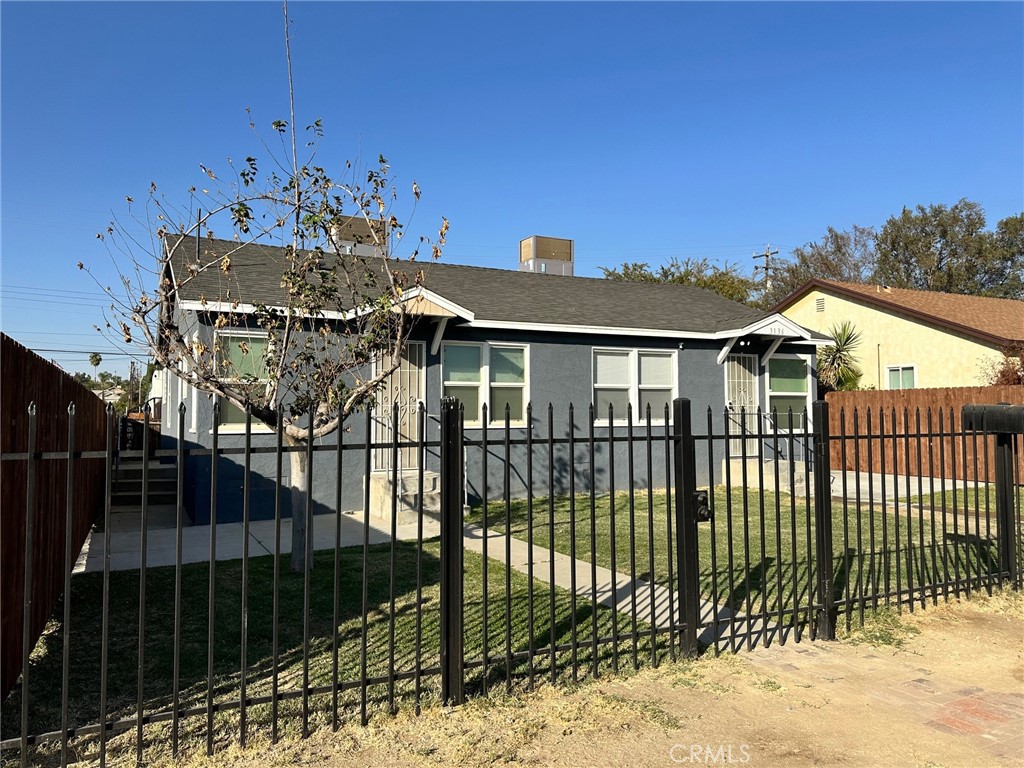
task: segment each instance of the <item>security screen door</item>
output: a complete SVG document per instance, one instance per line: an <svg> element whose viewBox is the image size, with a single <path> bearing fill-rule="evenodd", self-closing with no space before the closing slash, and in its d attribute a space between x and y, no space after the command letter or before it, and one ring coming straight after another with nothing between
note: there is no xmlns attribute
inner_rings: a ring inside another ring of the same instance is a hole
<svg viewBox="0 0 1024 768"><path fill-rule="evenodd" d="M402 442L412 442L418 438L417 415L419 403L425 399L423 371L425 350L423 342L407 342L404 347L400 364L388 377L378 396L373 422L373 441L385 445L374 450L374 470L390 470L393 454L390 445L396 439L393 433L393 406L397 401L399 408L398 430L397 441ZM418 468L418 452L414 446L399 449L399 470ZM379 365L390 365L391 356L384 356Z"/></svg>
<svg viewBox="0 0 1024 768"><path fill-rule="evenodd" d="M757 355L736 354L727 356L725 368L729 434L734 435L742 434L745 428L747 434L755 435L759 432L757 412L758 401L757 380ZM742 457L744 454L743 439L730 439L729 444L730 457ZM758 439L749 437L746 441L745 456L754 457L758 455Z"/></svg>

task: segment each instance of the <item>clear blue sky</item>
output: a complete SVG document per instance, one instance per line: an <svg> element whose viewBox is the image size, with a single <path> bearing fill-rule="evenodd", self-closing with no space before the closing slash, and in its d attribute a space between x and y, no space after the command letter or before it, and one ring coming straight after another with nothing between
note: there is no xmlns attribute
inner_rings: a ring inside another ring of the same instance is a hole
<svg viewBox="0 0 1024 768"><path fill-rule="evenodd" d="M387 155L403 189L415 179L425 194L412 229L429 230L443 213L452 221L445 261L515 268L519 239L535 233L575 239L579 275L634 259L658 264L672 257L703 256L752 269L751 253L770 244L783 252L820 237L828 226L877 225L906 205L954 202L964 196L984 205L990 224L1024 209L1024 3L944 3L651 3L291 3L299 124L322 118L328 134L319 158L329 166ZM88 370L87 352L109 350L90 328L100 320L101 295L74 265L80 260L109 276L107 254L94 235L123 207L125 194L142 200L152 180L173 200L202 179L197 164L218 167L257 151L244 108L263 126L288 115L281 12L279 3L2 3L1 301L3 330L35 349L75 349L81 352L41 352L71 370ZM103 368L126 372L127 360L109 354Z"/></svg>

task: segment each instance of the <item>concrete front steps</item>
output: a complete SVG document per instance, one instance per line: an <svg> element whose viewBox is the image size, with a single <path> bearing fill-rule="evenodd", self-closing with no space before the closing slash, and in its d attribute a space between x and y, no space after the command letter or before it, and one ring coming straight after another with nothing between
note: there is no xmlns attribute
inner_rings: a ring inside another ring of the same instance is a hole
<svg viewBox="0 0 1024 768"><path fill-rule="evenodd" d="M787 494L793 491L799 496L805 495L809 483L813 483L813 472L808 473L803 461L792 461L784 459L763 461L755 456L746 460L746 472L744 476L744 462L742 458L729 460L730 479L733 488L741 487L745 481L747 488L759 488L766 491L780 491ZM723 483L725 476L725 466L716 482ZM778 476L778 488L776 488L776 472Z"/></svg>
<svg viewBox="0 0 1024 768"><path fill-rule="evenodd" d="M397 473L397 525L415 524L420 516L419 469L406 469ZM371 472L369 476L370 490L370 509L371 517L390 522L395 507L393 497L393 472L383 470ZM440 473L424 470L423 475L423 513L427 517L439 520L440 510Z"/></svg>
<svg viewBox="0 0 1024 768"><path fill-rule="evenodd" d="M143 479L143 461L139 459L122 459L115 469L111 490L111 531L137 530L141 527ZM147 498L147 529L175 528L177 519L177 466L150 460L148 464ZM187 514L184 523L188 524Z"/></svg>

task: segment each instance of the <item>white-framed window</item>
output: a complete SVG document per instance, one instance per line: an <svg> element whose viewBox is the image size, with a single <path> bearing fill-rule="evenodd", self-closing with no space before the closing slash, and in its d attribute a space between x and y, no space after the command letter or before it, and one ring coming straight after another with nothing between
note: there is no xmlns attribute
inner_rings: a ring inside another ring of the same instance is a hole
<svg viewBox="0 0 1024 768"><path fill-rule="evenodd" d="M268 378L266 370L265 357L269 341L265 332L240 329L216 330L214 343L216 369L219 377L226 382L247 382L252 385L265 384ZM225 398L217 398L220 405L220 421L219 432L241 432L245 430L246 416L244 411ZM253 432L271 430L259 422L253 422Z"/></svg>
<svg viewBox="0 0 1024 768"><path fill-rule="evenodd" d="M912 365L898 365L896 366L887 366L887 388L891 390L908 389L912 389L916 387L916 366Z"/></svg>
<svg viewBox="0 0 1024 768"><path fill-rule="evenodd" d="M635 422L646 421L646 410L650 406L652 423L664 423L665 406L676 397L678 389L678 365L675 351L610 348L594 348L592 372L593 380L593 400L596 419L606 422L610 405L616 422L625 421L627 416L627 407L632 404Z"/></svg>
<svg viewBox="0 0 1024 768"><path fill-rule="evenodd" d="M503 424L507 407L511 424L525 425L526 407L529 402L529 362L528 345L492 343L445 342L442 346L442 379L444 396L455 396L464 406L466 426L481 426L483 405L487 403L488 419L491 424Z"/></svg>
<svg viewBox="0 0 1024 768"><path fill-rule="evenodd" d="M808 358L788 355L775 355L768 361L767 376L768 385L767 390L769 414L773 409L776 411L778 428L785 430L804 430L807 426L804 413L809 414L811 406L811 368Z"/></svg>

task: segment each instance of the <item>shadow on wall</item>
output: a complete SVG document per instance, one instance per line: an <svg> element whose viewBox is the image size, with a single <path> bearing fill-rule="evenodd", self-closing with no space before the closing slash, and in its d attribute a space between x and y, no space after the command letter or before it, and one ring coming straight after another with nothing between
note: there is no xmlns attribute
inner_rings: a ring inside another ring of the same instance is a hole
<svg viewBox="0 0 1024 768"><path fill-rule="evenodd" d="M244 516L246 468L244 455L238 446L228 445L219 448L216 460L216 481L214 485L214 463L208 447L191 440L184 440L183 489L185 510L193 525L208 525L215 514L217 523L241 522ZM281 517L286 520L292 516L293 497L290 486L290 467L287 453L283 453L279 480L273 436L260 435L261 441L254 440L248 468L249 491L248 498L250 520L274 520L279 504ZM310 474L313 495L312 510L314 515L335 513L336 509L336 452L332 445L330 450L316 450ZM354 462L353 455L359 451L345 450L342 477L342 512L362 508L363 480L362 461ZM159 459L165 462L173 461L178 449L178 438L163 436ZM305 492L299 492L298 504L305 504Z"/></svg>
<svg viewBox="0 0 1024 768"><path fill-rule="evenodd" d="M526 429L514 430L507 446L503 434L490 430L485 448L479 432L468 436L465 449L467 496L470 504L480 503L485 495L491 501L503 498L506 492L506 474L509 498L524 498L529 488L535 496L566 496L573 488L577 494L606 493L613 487L617 490L663 488L673 472L666 459L672 454L662 427L653 427L649 441L646 428L634 428L632 443L626 427L615 427L611 443L606 426L596 429L592 462L588 425L576 425L573 447L568 444L568 427L554 433L554 444L549 445L546 425L534 429L531 446L526 444Z"/></svg>
<svg viewBox="0 0 1024 768"><path fill-rule="evenodd" d="M472 504L502 499L507 491L510 498L524 498L529 487L535 496L568 495L572 485L578 494L607 493L613 486L616 490L664 488L672 475L670 442L666 439L664 426L654 426L649 437L647 428L635 425L630 443L628 429L616 426L610 441L607 427L596 427L592 462L588 424L575 424L573 452L570 456L568 423L555 429L553 446L548 445L548 425L535 421L531 446L526 445L527 430L514 428L506 446L503 430L489 429L485 446L481 430L467 430L464 452L467 501ZM246 470L239 436L233 436L235 443L222 442L216 462L216 485L208 448L193 441L185 441L185 505L193 524L209 524L213 510L211 499L215 498L217 523L241 522L245 503L244 487ZM339 507L339 477L341 511L362 511L367 473L364 442L344 443L340 475L335 445L318 443L311 471L313 514L331 514ZM277 504L284 519L292 515L292 495L289 487L290 469L287 455L283 456L279 484L274 436L265 434L254 437L249 463L249 513L252 520L274 519ZM715 471L708 459L706 442L698 442L698 482L706 484ZM424 447L425 472L434 473L440 469L440 458L435 445ZM164 436L163 458L173 456L177 442L172 436ZM430 423L426 440L437 440ZM713 455L724 453L724 446L716 443Z"/></svg>

